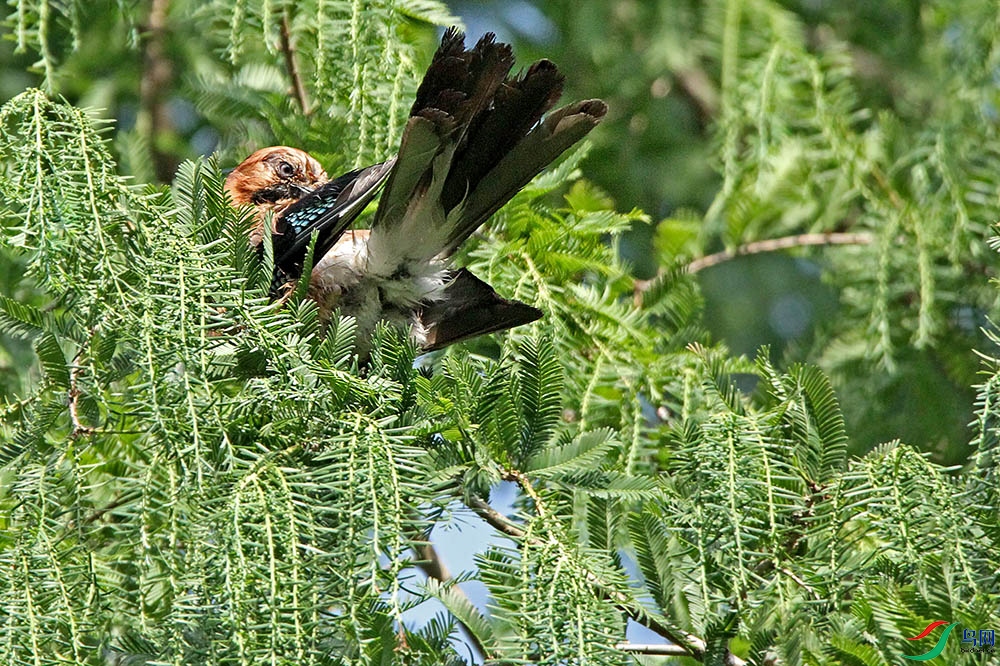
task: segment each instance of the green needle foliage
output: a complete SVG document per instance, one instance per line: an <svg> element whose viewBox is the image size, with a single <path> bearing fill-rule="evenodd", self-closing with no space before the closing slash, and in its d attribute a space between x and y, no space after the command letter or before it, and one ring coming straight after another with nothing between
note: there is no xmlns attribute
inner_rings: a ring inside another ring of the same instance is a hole
<svg viewBox="0 0 1000 666"><path fill-rule="evenodd" d="M990 358L978 395L969 466L944 469L909 445L893 441L857 458L832 382L815 364L777 368L765 349L753 360L733 357L704 333L699 287L681 265L665 265L653 281L636 282L616 248L624 230L648 220L639 210L620 214L583 174L583 149L525 187L458 259L502 293L538 305L546 316L530 326L419 358L402 331L380 326L367 364L356 360L354 321L343 316L322 327L314 304L300 294L282 308L267 301L271 271L246 242L251 212L230 207L216 158L182 162L169 189L135 184L116 163L110 127L56 95L64 64L88 44L87 11L126 31L144 23L133 4L14 1L8 22L17 44L37 53L47 91L28 89L0 108L0 198L5 250L27 274L0 302L0 334L12 359L32 349L32 360L4 390L0 426L0 664L464 664L472 650L493 664L897 664L937 640L907 641L936 619L978 630L999 625L998 359ZM804 48L792 16L765 2L712 3L721 33L723 117L717 131L723 184L703 226L736 242L770 231L830 230L846 215L874 238L853 256L851 317L864 317L866 334L852 352L891 365L895 351L910 343L933 347L951 330L947 303L991 303L990 285L959 295L958 270L965 261L994 262L983 236L995 206L992 129L960 134L958 121L931 127L900 156L888 157L888 114L876 124L855 106L850 69L841 57L817 57ZM210 31L189 49L212 54L214 65L188 82L205 117L240 116L219 129L225 140L297 143L346 166L391 152L419 69L415 23L450 21L445 8L426 0L369 3L220 1L197 8ZM427 536L454 513L486 520L497 538L477 553L476 570L415 580L405 572L417 560L433 565ZM652 657L625 639L630 621L662 635L684 656ZM294 38L307 105L295 101L282 31ZM488 502L501 481L519 488L514 514L502 515ZM956 664L982 663L953 636L941 658ZM445 611L421 626L407 613L433 598ZM458 585L473 579L485 585L489 601L477 607ZM125 140L117 145L139 156L150 147ZM767 18L773 31L739 32Z"/></svg>

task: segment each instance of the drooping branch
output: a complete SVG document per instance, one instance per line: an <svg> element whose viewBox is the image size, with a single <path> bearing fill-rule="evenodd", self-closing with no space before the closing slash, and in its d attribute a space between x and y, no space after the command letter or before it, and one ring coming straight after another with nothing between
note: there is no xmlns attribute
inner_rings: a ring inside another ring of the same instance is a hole
<svg viewBox="0 0 1000 666"><path fill-rule="evenodd" d="M672 626L654 616L643 608L633 599L604 582L594 573L588 571L585 576L588 582L597 590L601 597L615 605L620 611L639 624L659 634L675 644L661 646L665 649L673 648L681 651L680 654L691 656L699 660L704 660L707 647L706 642L701 638ZM470 496L466 504L488 524L504 534L518 540L524 540L527 536L525 531L502 514L494 509L482 497ZM745 661L728 652L724 663L728 666L744 666Z"/></svg>

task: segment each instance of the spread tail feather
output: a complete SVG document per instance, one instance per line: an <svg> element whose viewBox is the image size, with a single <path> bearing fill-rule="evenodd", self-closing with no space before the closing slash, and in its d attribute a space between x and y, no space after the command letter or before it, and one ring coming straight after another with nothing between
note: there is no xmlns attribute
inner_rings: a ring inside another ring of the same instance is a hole
<svg viewBox="0 0 1000 666"><path fill-rule="evenodd" d="M551 113L506 153L502 158L477 184L470 192L464 203L461 215L451 228L445 245L441 250L446 254L452 253L481 225L549 164L570 147L579 141L597 125L608 111L604 101L593 99L574 103Z"/></svg>
<svg viewBox="0 0 1000 666"><path fill-rule="evenodd" d="M548 59L536 62L522 74L510 76L513 60L510 47L488 33L471 50L465 47L463 34L453 27L447 31L420 86L404 133L397 162L389 177L372 225L375 246L389 250L401 265L409 261L424 261L451 253L532 178L597 125L607 112L606 104L596 99L569 105L542 119L561 97L564 77Z"/></svg>

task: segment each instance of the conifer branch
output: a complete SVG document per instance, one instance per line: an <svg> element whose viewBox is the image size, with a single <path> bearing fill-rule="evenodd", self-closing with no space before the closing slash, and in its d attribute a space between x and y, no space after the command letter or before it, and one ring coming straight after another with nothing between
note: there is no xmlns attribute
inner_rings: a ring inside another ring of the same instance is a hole
<svg viewBox="0 0 1000 666"><path fill-rule="evenodd" d="M592 572L586 572L586 580L596 588L601 597L615 605L620 611L639 624L659 634L676 645L684 654L699 660L704 660L707 645L704 639L678 629L652 616L635 601L607 584ZM473 495L467 499L467 505L488 524L506 535L518 540L525 539L527 532L513 523L505 516L491 507L488 502L477 496ZM728 652L724 662L728 666L743 666L745 661ZM536 539L531 542L540 544Z"/></svg>
<svg viewBox="0 0 1000 666"><path fill-rule="evenodd" d="M506 381L504 366L461 350L428 360L425 378L391 334L378 341L380 363L360 370L351 360L356 321L321 336L315 309L293 302L279 311L256 298L267 280L240 233L215 163L183 165L171 190L141 195L121 179L101 133L85 112L31 90L0 107L0 188L9 229L1 262L19 274L24 261L36 286L0 300L0 332L17 378L0 367L0 394L37 386L31 397L0 408L0 467L10 501L1 502L0 605L6 610L0 662L83 660L89 627L113 627L107 649L136 659L154 650L195 662L220 657L254 663L290 657L306 666L323 663L329 647L445 664L486 645L486 662L510 655L561 662L627 654L743 665L728 649L750 650L765 665L796 649L819 666L880 652L895 658L919 619L940 612L991 627L998 548L980 526L997 523L998 387L995 362L976 402L976 464L955 472L935 465L913 447L893 442L854 459L835 390L818 372L777 371L760 356L754 400L743 400L730 379L749 365L700 341L701 299L676 265L655 284L634 281L607 241L643 216L608 211L582 188L558 211L539 198L572 179L580 158L570 157L518 196L467 260L499 290L544 307L548 315L534 327L552 350L536 345ZM803 43L800 20L732 2L705 36L724 42L653 85L654 97L684 95L720 147L725 188L705 217L719 223L723 205L760 227L759 240L690 261L689 274L742 256L809 246L864 245L836 278L850 288L845 323L823 345L851 391L855 368L876 354L889 366L893 347L916 323L920 344L949 343L956 358L997 294L982 286L997 258L985 250L1000 169L1000 150L977 105L930 105L918 124L856 94L848 51ZM171 130L168 103L178 98L176 53L229 55L217 71L248 64L228 81L206 80L194 105L226 135L270 124L276 136L298 136L303 113L335 103L359 115L353 127L313 127L318 149L389 147L416 66L401 21L446 19L435 0L322 8L315 27L285 4L255 0L206 4L208 34L174 32L180 4L150 0L141 4L139 144L149 168L162 175ZM519 434L530 433L533 471L500 468L500 477L518 483L527 515L498 512L479 496L464 503L522 554L491 548L476 573L451 576L449 553L428 543L429 513L457 467L488 475L485 460L515 460ZM13 21L21 47L37 50L49 84L78 73L60 65L71 41L116 38L120 17L79 28L83 4L18 0ZM990 53L972 44L967 63L947 68L956 99L986 99L992 90L977 67ZM422 627L403 627L403 610L429 596L441 598L451 616ZM816 215L886 223L827 234L807 232ZM487 585L493 617L477 611L458 584L468 579ZM422 594L409 597L400 571L410 560L427 575ZM612 564L621 537L629 542L642 581ZM646 644L622 636L626 617L658 634ZM753 617L772 606L789 620L776 633ZM570 507L548 491L567 480L582 503ZM68 439L87 445L52 459L50 444ZM193 620L198 641L158 616ZM472 627L461 649L441 629ZM337 40L327 32L345 27L349 10L354 40ZM628 307L633 283L637 300L655 301L655 310ZM678 492L665 496L655 488L664 472ZM448 440L428 457L426 432ZM134 594L117 594L123 574L134 578ZM873 393L872 416L894 404ZM266 41L272 53L239 47L253 39ZM796 221L774 218L773 210L799 210ZM570 536L576 529L589 535L585 552ZM451 448L454 427L471 448ZM703 72L722 71L721 89ZM647 421L652 405L663 424Z"/></svg>

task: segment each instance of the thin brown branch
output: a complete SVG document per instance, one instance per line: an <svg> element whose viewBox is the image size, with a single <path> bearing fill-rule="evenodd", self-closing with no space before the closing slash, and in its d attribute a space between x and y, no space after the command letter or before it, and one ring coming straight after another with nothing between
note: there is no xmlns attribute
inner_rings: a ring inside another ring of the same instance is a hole
<svg viewBox="0 0 1000 666"><path fill-rule="evenodd" d="M84 524L94 523L102 518L107 514L135 499L135 496L120 496L104 507L94 512L84 520Z"/></svg>
<svg viewBox="0 0 1000 666"><path fill-rule="evenodd" d="M311 111L305 87L299 69L295 49L292 43L289 16L286 9L282 17L280 35L280 48L284 57L286 70L291 81L293 93L302 113L308 116Z"/></svg>
<svg viewBox="0 0 1000 666"><path fill-rule="evenodd" d="M868 232L830 232L826 233L809 233L751 242L734 249L708 255L691 261L687 266L687 272L696 273L706 268L717 265L738 257L777 251L799 247L814 246L847 245L867 245L873 243L874 235Z"/></svg>
<svg viewBox="0 0 1000 666"><path fill-rule="evenodd" d="M428 541L421 543L415 544L414 549L418 558L414 563L429 577L443 583L452 579L450 572L432 544Z"/></svg>
<svg viewBox="0 0 1000 666"><path fill-rule="evenodd" d="M821 598L817 591L804 580L788 568L783 567L778 570L786 575L811 594L815 600L820 601Z"/></svg>
<svg viewBox="0 0 1000 666"><path fill-rule="evenodd" d="M698 66L679 70L674 73L680 91L690 99L697 112L698 121L702 129L708 127L717 116L721 102L719 92L708 74Z"/></svg>
<svg viewBox="0 0 1000 666"><path fill-rule="evenodd" d="M502 514L494 509L484 500L476 496L471 496L467 504L475 512L486 522L499 531L515 539L523 539L526 535L525 531L510 521Z"/></svg>
<svg viewBox="0 0 1000 666"><path fill-rule="evenodd" d="M136 129L146 142L149 148L156 178L162 182L167 182L172 178L177 166L176 160L158 148L160 137L171 129L172 123L165 102L169 84L173 76L173 67L166 50L167 20L169 0L152 0L142 39L143 68L140 81L140 106L136 121Z"/></svg>
<svg viewBox="0 0 1000 666"><path fill-rule="evenodd" d="M635 654L674 656L689 656L689 652L679 645L667 644L649 644L621 643L616 645L616 649Z"/></svg>
<svg viewBox="0 0 1000 666"><path fill-rule="evenodd" d="M430 578L445 584L453 578L428 536L428 540L414 543L413 548L418 556L414 564ZM459 621L481 656L485 659L491 655L473 631L460 620ZM453 587L453 591L457 596L462 597L472 605L464 591L457 585Z"/></svg>
<svg viewBox="0 0 1000 666"><path fill-rule="evenodd" d="M648 612L633 599L603 582L595 573L588 572L585 577L604 599L612 603L623 613L636 622L654 631L673 643L686 654L700 660L704 660L707 645L703 639L666 623ZM466 504L491 526L510 537L520 540L526 538L526 532L488 504L484 499L472 495ZM726 655L725 665L730 666L743 666L746 662L730 653Z"/></svg>
<svg viewBox="0 0 1000 666"><path fill-rule="evenodd" d="M872 167L872 175L878 184L886 194L892 204L897 210L902 211L906 210L906 205L901 196L891 184L886 174L876 165Z"/></svg>
<svg viewBox="0 0 1000 666"><path fill-rule="evenodd" d="M521 472L517 470L508 470L504 476L504 480L516 482L519 486L532 501L539 515L543 517L547 514L540 497L527 477Z"/></svg>
<svg viewBox="0 0 1000 666"><path fill-rule="evenodd" d="M69 375L70 383L68 394L68 405L72 426L72 431L70 436L74 439L90 435L96 432L95 428L83 425L79 413L79 397L81 393L78 387L78 380L79 374L82 368L78 364L80 356L74 359Z"/></svg>
<svg viewBox="0 0 1000 666"><path fill-rule="evenodd" d="M708 255L693 260L685 267L688 273L695 274L705 269L739 257L799 247L841 245L870 245L874 240L874 235L869 232L828 232L826 233L809 233L751 242L736 248ZM635 280L634 285L634 300L636 307L641 306L644 293L649 290L654 283L655 279Z"/></svg>

